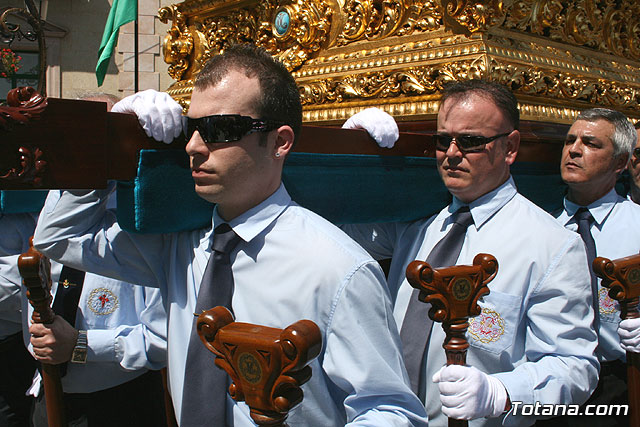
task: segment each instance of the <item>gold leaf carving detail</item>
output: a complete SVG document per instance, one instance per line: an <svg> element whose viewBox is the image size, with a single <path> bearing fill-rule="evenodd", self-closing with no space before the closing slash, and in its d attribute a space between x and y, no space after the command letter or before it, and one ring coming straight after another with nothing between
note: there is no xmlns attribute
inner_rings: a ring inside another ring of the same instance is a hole
<svg viewBox="0 0 640 427"><path fill-rule="evenodd" d="M400 71L380 71L323 80L299 84L303 105L316 105L330 103L337 103L356 99L389 98L404 96L417 96L434 94L441 91L444 84L454 80L463 80L481 77L484 71L484 61L480 58L474 60L429 67L412 68Z"/></svg>
<svg viewBox="0 0 640 427"><path fill-rule="evenodd" d="M512 88L513 92L528 95L533 95L539 98L549 98L563 100L581 101L592 104L622 109L637 109L640 105L640 89L626 86L622 87L603 79L591 79L562 72L553 71L535 67L527 67L508 64L501 64L492 59L489 72L493 79Z"/></svg>
<svg viewBox="0 0 640 427"><path fill-rule="evenodd" d="M375 40L393 36L400 36L416 33L436 30L440 28L442 15L439 7L434 0L421 1L415 0L403 0L397 1L347 0L342 7L342 12L345 22L337 41L337 45L345 45L358 40Z"/></svg>
<svg viewBox="0 0 640 427"><path fill-rule="evenodd" d="M482 1L474 0L440 0L442 5L443 13L443 20L446 28L451 29L454 33L459 34L471 35L473 33L486 31L491 27L497 26L502 24L505 18L505 14L504 5L502 0L486 0Z"/></svg>
<svg viewBox="0 0 640 427"><path fill-rule="evenodd" d="M605 53L618 55L631 59L640 59L640 2L624 0L515 0L508 12L504 27L541 35L562 42L596 49Z"/></svg>
<svg viewBox="0 0 640 427"><path fill-rule="evenodd" d="M166 23L171 19L172 25L164 39L163 46L163 53L165 62L169 64L168 72L171 77L179 81L189 67L189 55L193 52L194 41L193 36L188 29L185 18L176 5L172 5L168 7L161 8L157 14L161 22Z"/></svg>
<svg viewBox="0 0 640 427"><path fill-rule="evenodd" d="M208 47L207 58L223 51L230 45L236 43L253 43L263 47L283 62L290 71L298 68L316 52L327 45L333 11L329 4L323 0L308 2L301 0L282 2L274 0L260 1L256 5L227 12L222 16L215 16L204 19L201 29ZM289 19L289 28L283 35L278 34L274 27L274 22L276 14L281 11L287 12Z"/></svg>

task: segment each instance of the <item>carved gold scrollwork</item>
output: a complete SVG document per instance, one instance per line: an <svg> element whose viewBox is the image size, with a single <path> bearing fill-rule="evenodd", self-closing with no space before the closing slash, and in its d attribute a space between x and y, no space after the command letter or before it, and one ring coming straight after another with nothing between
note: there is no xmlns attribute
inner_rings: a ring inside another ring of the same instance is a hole
<svg viewBox="0 0 640 427"><path fill-rule="evenodd" d="M235 10L230 12L224 16L217 16L208 18L204 20L202 30L210 50L209 54L214 55L218 53L223 52L228 45L236 43L257 43L258 35L258 31L261 22L267 19L268 11L273 8L271 0L266 2L261 2L256 8Z"/></svg>
<svg viewBox="0 0 640 427"><path fill-rule="evenodd" d="M169 75L176 80L180 80L189 67L189 57L193 51L194 43L193 35L190 32L185 18L176 5L172 5L168 7L161 8L157 14L161 22L166 23L170 20L173 22L163 43L163 52L165 62L169 64L168 71Z"/></svg>
<svg viewBox="0 0 640 427"><path fill-rule="evenodd" d="M486 31L491 27L502 24L506 16L503 0L487 0L483 1L471 0L441 0L443 15L443 21L446 27L450 29L455 33L469 35L476 32Z"/></svg>
<svg viewBox="0 0 640 427"><path fill-rule="evenodd" d="M562 42L593 48L609 54L613 54L632 59L640 59L640 3L633 1L595 0L516 0L510 8L504 26L549 37Z"/></svg>
<svg viewBox="0 0 640 427"><path fill-rule="evenodd" d="M285 1L268 0L259 2L255 5L227 12L222 16L207 17L203 23L202 28L208 57L223 51L232 43L253 43L263 47L283 62L289 70L295 70L317 51L328 45L333 9L328 1L320 0L305 2L301 0ZM283 26L279 32L276 26L276 19Z"/></svg>
<svg viewBox="0 0 640 427"><path fill-rule="evenodd" d="M437 30L442 26L442 14L440 9L437 5L435 0L430 0L428 1L414 2L408 9L407 18L396 34L400 36L412 34L416 32L424 32Z"/></svg>
<svg viewBox="0 0 640 427"><path fill-rule="evenodd" d="M631 20L627 26L625 38L628 40L629 56L633 58L640 58L640 18L635 20ZM640 8L635 11L637 17L640 12Z"/></svg>
<svg viewBox="0 0 640 427"><path fill-rule="evenodd" d="M632 87L621 87L611 82L601 79L589 79L562 72L556 72L535 67L517 66L509 64L502 64L492 59L489 72L493 79L512 88L517 93L531 95L541 98L566 99L587 102L596 105L625 109L636 109L640 107L640 89Z"/></svg>
<svg viewBox="0 0 640 427"><path fill-rule="evenodd" d="M348 0L343 7L343 12L348 16L340 38L341 39L339 44L345 44L349 42L361 39L369 26L369 22L372 20L373 10L372 1L366 1Z"/></svg>
<svg viewBox="0 0 640 427"><path fill-rule="evenodd" d="M562 31L562 27L565 21L565 16L561 13L563 9L563 3L559 0L545 0L532 2L531 0L516 0L512 5L506 20L507 25L515 26L521 28L529 27L531 32L542 35L549 35L547 29L552 29L556 34Z"/></svg>
<svg viewBox="0 0 640 427"><path fill-rule="evenodd" d="M564 29L566 37L570 40L579 45L583 45L592 47L596 47L598 42L597 38L599 31L598 25L601 25L596 14L596 7L593 1L588 1L584 2L572 2L567 9L566 18L567 25Z"/></svg>
<svg viewBox="0 0 640 427"><path fill-rule="evenodd" d="M337 42L338 45L344 45L361 39L373 40L380 39L395 35L406 35L421 31L430 31L438 29L441 25L442 14L434 0L427 1L405 0L397 1L347 0L341 9L345 19L345 23Z"/></svg>
<svg viewBox="0 0 640 427"><path fill-rule="evenodd" d="M305 2L301 0L297 0L285 3L273 11L268 29L263 25L258 43L266 48L275 55L291 70L297 69L315 52L328 45L333 10L326 1L317 1ZM280 34L276 25L277 16L287 16L288 26L284 34Z"/></svg>
<svg viewBox="0 0 640 427"><path fill-rule="evenodd" d="M484 72L484 61L481 57L474 60L428 67L412 68L401 71L382 71L323 80L299 84L303 105L313 105L337 102L342 102L355 99L390 98L401 96L414 96L434 94L442 90L444 84L450 81L477 78L481 78Z"/></svg>

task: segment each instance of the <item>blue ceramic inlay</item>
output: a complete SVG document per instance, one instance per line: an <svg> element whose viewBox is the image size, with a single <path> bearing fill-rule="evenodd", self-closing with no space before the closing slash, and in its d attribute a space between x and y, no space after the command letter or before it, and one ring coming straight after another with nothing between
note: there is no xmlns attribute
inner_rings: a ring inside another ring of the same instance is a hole
<svg viewBox="0 0 640 427"><path fill-rule="evenodd" d="M285 34L288 30L290 25L290 18L289 14L286 10L282 10L275 16L275 27L277 34L281 36Z"/></svg>

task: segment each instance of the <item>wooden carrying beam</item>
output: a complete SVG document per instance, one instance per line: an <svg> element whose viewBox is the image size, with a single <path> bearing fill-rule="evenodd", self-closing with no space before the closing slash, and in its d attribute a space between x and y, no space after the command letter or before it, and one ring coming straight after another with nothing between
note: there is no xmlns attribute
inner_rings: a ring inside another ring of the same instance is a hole
<svg viewBox="0 0 640 427"><path fill-rule="evenodd" d="M7 95L8 106L0 106L0 190L52 189L90 189L105 188L109 180L130 180L136 176L138 153L141 149L183 150L186 143L183 137L168 145L147 137L134 115L106 112L106 103L42 97L31 88L16 88ZM365 154L385 156L406 156L435 157L435 146L430 136L436 131L435 120L424 122L400 123L401 135L393 149L379 148L365 131L313 126L303 126L295 152L338 154ZM567 126L558 125L538 127L523 122L521 150L517 160L559 163L561 148Z"/></svg>
<svg viewBox="0 0 640 427"><path fill-rule="evenodd" d="M105 103L89 101L44 98L30 88L19 88L11 91L8 96L9 107L0 107L0 189L9 190L42 189L90 189L105 188L109 180L130 180L136 177L138 153L141 149L183 150L186 143L182 137L168 145L147 137L134 115L107 112ZM393 150L379 148L363 130L349 130L304 126L295 151L322 153L349 153L391 155L434 156L435 149L423 134L404 133Z"/></svg>
<svg viewBox="0 0 640 427"><path fill-rule="evenodd" d="M593 262L593 269L596 275L602 279L601 285L609 289L609 296L620 303L621 319L635 319L640 318L640 311L638 306L640 301L640 254L614 260L598 256ZM629 419L631 427L640 427L640 354L626 351L627 367L628 396L630 408Z"/></svg>
<svg viewBox="0 0 640 427"><path fill-rule="evenodd" d="M52 298L50 292L51 287L50 266L49 260L33 248L31 238L29 250L18 258L18 267L27 291L27 296L34 309L32 316L32 323L52 323L55 315L51 307ZM59 370L57 365L42 363L42 371L48 423L49 427L62 427L66 426L62 387Z"/></svg>
<svg viewBox="0 0 640 427"><path fill-rule="evenodd" d="M493 279L497 273L498 265L496 258L488 254L477 254L471 266L462 265L438 268L432 268L428 263L416 260L409 264L406 271L407 280L414 288L419 290L419 301L431 304L429 316L433 321L441 323L446 335L443 345L447 359L447 365L465 365L467 348L469 347L465 334L469 326L468 318L480 315L481 309L478 303L479 299L490 292L487 286ZM449 427L460 427L468 425L467 421L449 418Z"/></svg>
<svg viewBox="0 0 640 427"><path fill-rule="evenodd" d="M320 354L322 343L321 333L317 325L309 320L300 320L284 329L279 329L245 323L235 322L231 313L224 307L218 306L200 314L197 321L198 334L206 347L217 356L215 364L228 373L232 380L229 390L231 397L238 401L245 401L250 408L250 415L257 425L283 426L289 410L301 402L304 396L300 386L311 378L311 368L307 365Z"/></svg>

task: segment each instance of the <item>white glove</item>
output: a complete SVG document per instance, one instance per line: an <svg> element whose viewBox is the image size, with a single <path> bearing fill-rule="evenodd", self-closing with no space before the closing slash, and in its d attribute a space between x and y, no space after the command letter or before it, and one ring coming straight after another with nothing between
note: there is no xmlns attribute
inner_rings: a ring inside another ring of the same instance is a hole
<svg viewBox="0 0 640 427"><path fill-rule="evenodd" d="M623 349L631 352L640 353L640 318L635 319L628 319L622 320L619 324L617 331L620 338L620 344Z"/></svg>
<svg viewBox="0 0 640 427"><path fill-rule="evenodd" d="M450 365L442 368L434 374L432 381L438 385L442 404L442 413L451 418L470 420L485 417L499 417L504 411L508 396L507 392L504 386L498 379L486 374L475 368L468 366Z"/></svg>
<svg viewBox="0 0 640 427"><path fill-rule="evenodd" d="M349 129L361 128L366 130L369 134L377 143L381 147L392 148L399 137L399 129L393 117L387 113L377 108L368 108L350 117L343 125L342 128Z"/></svg>
<svg viewBox="0 0 640 427"><path fill-rule="evenodd" d="M133 113L137 115L140 123L147 135L159 141L170 143L183 132L183 124L182 107L165 92L159 92L152 89L149 89L124 98L114 105L111 111L122 113Z"/></svg>

